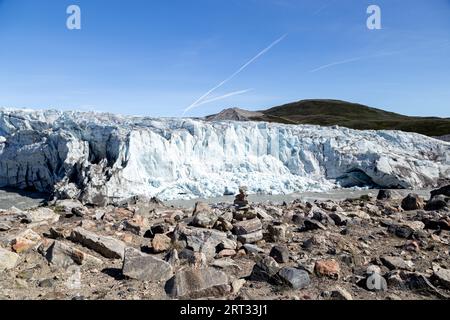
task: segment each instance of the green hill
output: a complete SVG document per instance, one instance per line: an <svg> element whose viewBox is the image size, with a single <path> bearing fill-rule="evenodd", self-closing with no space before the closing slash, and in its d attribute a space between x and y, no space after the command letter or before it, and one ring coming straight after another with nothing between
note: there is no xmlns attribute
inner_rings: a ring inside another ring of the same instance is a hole
<svg viewBox="0 0 450 320"><path fill-rule="evenodd" d="M430 136L442 136L450 134L450 118L424 117L411 117L374 108L363 105L336 100L303 100L300 101L276 107L264 111L260 111L253 116L248 117L248 120L275 122L290 124L310 124L326 126L330 126L337 125L354 129L367 130L399 130L409 132L415 132Z"/></svg>

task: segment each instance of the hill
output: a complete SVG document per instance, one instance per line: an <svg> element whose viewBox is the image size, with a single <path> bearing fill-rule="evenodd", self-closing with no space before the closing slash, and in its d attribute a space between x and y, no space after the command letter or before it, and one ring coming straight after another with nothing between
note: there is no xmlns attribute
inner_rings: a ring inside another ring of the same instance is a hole
<svg viewBox="0 0 450 320"><path fill-rule="evenodd" d="M247 111L240 109L227 109L216 115L206 117L207 120L227 120L250 121L261 121L291 124L309 124L327 126L332 126L337 125L354 129L365 130L399 130L407 132L416 132L429 136L438 137L450 134L450 118L426 117L412 117L369 107L364 105L337 100L303 100L268 109L264 111L254 112Z"/></svg>

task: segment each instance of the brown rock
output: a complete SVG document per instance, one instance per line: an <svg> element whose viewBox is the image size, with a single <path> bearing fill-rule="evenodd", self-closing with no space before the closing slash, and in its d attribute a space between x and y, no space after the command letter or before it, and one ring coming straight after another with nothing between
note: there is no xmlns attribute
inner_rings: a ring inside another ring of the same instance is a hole
<svg viewBox="0 0 450 320"><path fill-rule="evenodd" d="M171 240L167 235L163 234L156 234L152 241L153 252L158 253L164 252L170 249L171 247Z"/></svg>
<svg viewBox="0 0 450 320"><path fill-rule="evenodd" d="M315 263L315 271L318 276L323 277L328 277L336 280L339 279L340 273L340 266L338 262L333 259L329 259L331 260L320 260Z"/></svg>

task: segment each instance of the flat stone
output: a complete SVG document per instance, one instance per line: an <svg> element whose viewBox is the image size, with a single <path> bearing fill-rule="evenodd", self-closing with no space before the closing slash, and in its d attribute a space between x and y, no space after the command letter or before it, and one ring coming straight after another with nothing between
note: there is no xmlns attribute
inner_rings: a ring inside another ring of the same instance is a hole
<svg viewBox="0 0 450 320"><path fill-rule="evenodd" d="M177 272L175 276L166 283L166 291L169 296L180 299L197 299L211 297L221 297L230 293L231 289L227 275L223 272L214 268L206 268L202 269L185 269Z"/></svg>
<svg viewBox="0 0 450 320"><path fill-rule="evenodd" d="M123 275L128 277L134 279L142 281L159 282L165 282L173 276L173 270L171 265L167 262L149 255L144 254L133 248L126 248L124 258L122 270Z"/></svg>
<svg viewBox="0 0 450 320"><path fill-rule="evenodd" d="M19 259L19 255L13 252L7 250L0 247L0 271L9 270L15 268L18 263Z"/></svg>
<svg viewBox="0 0 450 320"><path fill-rule="evenodd" d="M234 224L234 228L233 230L235 234L239 236L241 235L245 235L253 233L262 229L262 224L260 219L256 218L255 219L247 220L238 222Z"/></svg>
<svg viewBox="0 0 450 320"><path fill-rule="evenodd" d="M242 243L245 244L250 243L254 243L259 241L263 239L263 234L262 230L261 230L248 234L238 236L238 240Z"/></svg>
<svg viewBox="0 0 450 320"><path fill-rule="evenodd" d="M310 285L310 279L309 275L306 271L293 268L289 267L285 267L279 270L276 277L277 281L289 286L291 288L295 290L300 290L305 288Z"/></svg>
<svg viewBox="0 0 450 320"><path fill-rule="evenodd" d="M74 264L79 265L83 265L89 263L99 265L103 264L101 260L78 249L70 246L60 241L54 241L52 245L46 250L45 255L46 259L52 264L59 267L66 268Z"/></svg>
<svg viewBox="0 0 450 320"><path fill-rule="evenodd" d="M273 246L271 250L269 255L273 258L279 263L285 263L289 262L289 258L290 254L289 253L289 249L285 246Z"/></svg>
<svg viewBox="0 0 450 320"><path fill-rule="evenodd" d="M30 216L33 223L41 222L45 221L51 224L54 223L58 222L60 218L60 215L56 213L52 210L48 208L39 208L32 211L27 212Z"/></svg>
<svg viewBox="0 0 450 320"><path fill-rule="evenodd" d="M380 258L381 262L388 268L391 270L411 270L413 269L412 264L411 262L407 262L403 259L399 257L391 256L384 256Z"/></svg>
<svg viewBox="0 0 450 320"><path fill-rule="evenodd" d="M124 242L114 238L106 236L101 236L89 231L79 227L76 227L72 232L70 238L73 241L79 243L88 248L95 251L100 254L106 258L118 259L122 259L124 256L124 251L126 246Z"/></svg>
<svg viewBox="0 0 450 320"><path fill-rule="evenodd" d="M264 253L264 249L261 248L256 245L247 243L248 244L244 244L243 247L247 253Z"/></svg>

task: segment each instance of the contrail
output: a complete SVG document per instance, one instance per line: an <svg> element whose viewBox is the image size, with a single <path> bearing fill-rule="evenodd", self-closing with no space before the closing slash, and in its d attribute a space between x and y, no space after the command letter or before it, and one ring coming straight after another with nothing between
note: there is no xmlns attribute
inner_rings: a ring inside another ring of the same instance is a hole
<svg viewBox="0 0 450 320"><path fill-rule="evenodd" d="M349 63L367 59L385 56L393 55L402 52L400 51L394 51L392 52L386 52L368 56L364 56L352 58L327 64L319 67L309 71L312 73L328 68L335 66Z"/></svg>
<svg viewBox="0 0 450 320"><path fill-rule="evenodd" d="M276 40L263 50L260 52L246 63L234 73L216 86L207 92L203 95L187 108L185 109L183 114L184 114L197 106L199 102L200 102L205 98L211 94L213 92L234 78L256 60L260 57L266 53L285 38L286 38L287 34L283 35L283 36Z"/></svg>
<svg viewBox="0 0 450 320"><path fill-rule="evenodd" d="M196 106L199 106L212 102L225 99L229 97L230 97L247 93L248 92L254 90L252 89L245 89L247 90L243 90L237 91L222 95L221 96L199 102Z"/></svg>

